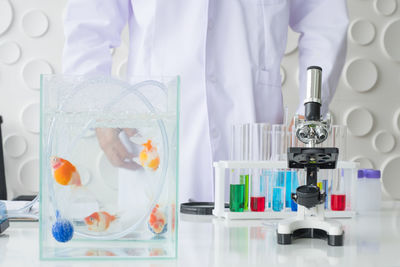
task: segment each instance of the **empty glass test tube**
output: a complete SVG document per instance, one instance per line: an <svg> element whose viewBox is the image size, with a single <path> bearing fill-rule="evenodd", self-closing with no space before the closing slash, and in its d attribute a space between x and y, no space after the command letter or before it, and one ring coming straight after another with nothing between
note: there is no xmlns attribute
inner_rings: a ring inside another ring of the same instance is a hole
<svg viewBox="0 0 400 267"><path fill-rule="evenodd" d="M326 146L331 147L335 147L339 149L339 153L338 158L339 161L343 161L347 160L347 127L344 125L332 125L331 128L328 138L326 142Z"/></svg>
<svg viewBox="0 0 400 267"><path fill-rule="evenodd" d="M230 210L234 212L241 212L248 209L249 195L249 169L232 169L230 172ZM250 156L250 128L249 124L237 124L232 126L231 139L231 144L230 159L243 161L244 160L249 160Z"/></svg>
<svg viewBox="0 0 400 267"><path fill-rule="evenodd" d="M268 143L269 137L269 124L263 123L256 123L251 125L251 136L250 140L251 146L251 160L256 161L266 161L269 157L269 147ZM265 211L265 205L267 194L267 175L264 169L251 169L251 192L250 203L251 211L260 212Z"/></svg>

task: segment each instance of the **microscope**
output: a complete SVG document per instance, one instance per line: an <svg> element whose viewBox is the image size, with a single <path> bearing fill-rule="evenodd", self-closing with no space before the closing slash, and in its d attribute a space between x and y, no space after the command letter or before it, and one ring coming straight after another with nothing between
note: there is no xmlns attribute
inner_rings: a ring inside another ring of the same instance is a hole
<svg viewBox="0 0 400 267"><path fill-rule="evenodd" d="M291 197L298 205L297 217L286 219L278 224L277 235L278 244L291 244L293 239L302 238L315 238L326 239L329 245L334 246L342 246L344 233L341 224L336 221L326 219L324 215L324 203L327 196L325 192L321 192L317 184L317 177L319 169L335 169L337 164L338 154L338 148L324 147L316 147L316 145L322 143L327 139L331 124L329 113L325 120L321 117L321 83L322 69L317 66L311 66L307 68L307 89L306 98L304 102L305 110L305 118L301 119L297 116L295 117L294 128L296 132L296 137L307 146L303 147L289 147L287 155L288 164L288 168L303 169L306 171L306 183L296 189L296 193L292 193Z"/></svg>

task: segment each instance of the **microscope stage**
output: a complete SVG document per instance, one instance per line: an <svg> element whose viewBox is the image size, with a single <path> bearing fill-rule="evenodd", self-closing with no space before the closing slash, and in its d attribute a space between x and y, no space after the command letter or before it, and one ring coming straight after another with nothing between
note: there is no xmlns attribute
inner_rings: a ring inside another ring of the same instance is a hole
<svg viewBox="0 0 400 267"><path fill-rule="evenodd" d="M289 147L288 150L288 162L289 168L294 168L301 169L311 167L316 167L320 169L332 169L336 168L337 161L339 150L338 152L338 148L326 148L319 147L321 148L295 147Z"/></svg>

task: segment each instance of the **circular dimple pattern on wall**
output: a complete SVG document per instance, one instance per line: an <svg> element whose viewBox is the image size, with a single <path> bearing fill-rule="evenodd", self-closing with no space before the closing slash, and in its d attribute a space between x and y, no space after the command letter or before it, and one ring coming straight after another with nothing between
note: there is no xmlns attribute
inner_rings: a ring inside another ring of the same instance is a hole
<svg viewBox="0 0 400 267"><path fill-rule="evenodd" d="M104 153L103 152L98 156L97 163L97 168L99 172L101 177L107 186L113 190L118 190L118 186L116 178L117 177L116 168L113 167L109 161Z"/></svg>
<svg viewBox="0 0 400 267"><path fill-rule="evenodd" d="M285 70L281 65L280 69L281 83L282 86L285 82L286 76Z"/></svg>
<svg viewBox="0 0 400 267"><path fill-rule="evenodd" d="M392 151L395 145L395 139L393 136L393 135L386 131L379 131L374 137L373 142L373 146L375 150L382 153L386 153Z"/></svg>
<svg viewBox="0 0 400 267"><path fill-rule="evenodd" d="M5 0L0 0L0 35L7 31L11 24L13 19L13 10L11 5L9 1Z"/></svg>
<svg viewBox="0 0 400 267"><path fill-rule="evenodd" d="M24 80L27 86L33 89L38 90L40 89L40 75L43 74L52 74L53 70L49 63L43 60L33 60L25 64L22 71L23 80Z"/></svg>
<svg viewBox="0 0 400 267"><path fill-rule="evenodd" d="M295 51L297 47L298 43L299 34L295 32L289 27L288 31L287 42L286 48L285 51L285 55L287 55Z"/></svg>
<svg viewBox="0 0 400 267"><path fill-rule="evenodd" d="M352 109L348 112L347 113L345 117L345 124L348 128L351 134L355 135L356 136L363 136L367 134L371 131L374 122L371 114L367 109L359 107Z"/></svg>
<svg viewBox="0 0 400 267"><path fill-rule="evenodd" d="M14 42L5 42L0 44L0 62L4 63L5 64L12 64L18 61L20 57L21 53L21 50L18 44Z"/></svg>
<svg viewBox="0 0 400 267"><path fill-rule="evenodd" d="M374 63L369 60L365 59L357 59L350 62L347 66L345 73L345 78L347 83L350 88L359 92L365 92L370 90L376 84L378 77L378 72L376 67Z"/></svg>
<svg viewBox="0 0 400 267"><path fill-rule="evenodd" d="M369 169L373 169L374 167L374 166L370 159L367 158L362 156L358 156L354 157L351 161L360 163L360 164L359 168L362 169L366 168Z"/></svg>
<svg viewBox="0 0 400 267"><path fill-rule="evenodd" d="M26 139L22 136L18 135L11 135L7 137L6 136L4 143L4 149L7 155L13 158L16 158L22 156L26 151L27 147L27 143Z"/></svg>
<svg viewBox="0 0 400 267"><path fill-rule="evenodd" d="M47 17L45 13L44 13L40 10L32 10L30 11L29 11L23 16L22 21L22 26L24 31L28 36L33 37L39 37L43 35L47 32L49 26L49 22Z"/></svg>
<svg viewBox="0 0 400 267"><path fill-rule="evenodd" d="M397 3L396 0L375 0L374 5L376 11L380 14L387 16L393 14L397 7Z"/></svg>
<svg viewBox="0 0 400 267"><path fill-rule="evenodd" d="M39 126L40 110L39 103L33 103L24 107L22 113L21 117L21 121L26 130L30 132L35 134L39 133Z"/></svg>
<svg viewBox="0 0 400 267"><path fill-rule="evenodd" d="M382 173L382 180L383 186L386 192L392 197L396 199L400 199L400 192L399 187L400 189L399 169L400 163L400 157L395 157L388 160L388 161L383 164Z"/></svg>
<svg viewBox="0 0 400 267"><path fill-rule="evenodd" d="M394 148L395 144L395 140L393 136L393 135L386 131L379 131L374 137L373 142L373 146L375 150L382 153L386 153L391 151Z"/></svg>
<svg viewBox="0 0 400 267"><path fill-rule="evenodd" d="M366 20L356 20L351 24L349 28L350 38L356 43L362 45L366 45L372 42L375 37L375 29L374 25L370 22Z"/></svg>
<svg viewBox="0 0 400 267"><path fill-rule="evenodd" d="M393 126L396 132L397 131L399 134L400 132L400 109L396 111L394 116L393 119Z"/></svg>
<svg viewBox="0 0 400 267"><path fill-rule="evenodd" d="M37 193L39 188L39 160L37 159L31 159L22 164L19 173L19 181L22 186L26 189L32 192Z"/></svg>
<svg viewBox="0 0 400 267"><path fill-rule="evenodd" d="M389 57L393 60L398 61L400 61L400 20L396 20L390 24L384 29L383 38L383 44L384 50Z"/></svg>

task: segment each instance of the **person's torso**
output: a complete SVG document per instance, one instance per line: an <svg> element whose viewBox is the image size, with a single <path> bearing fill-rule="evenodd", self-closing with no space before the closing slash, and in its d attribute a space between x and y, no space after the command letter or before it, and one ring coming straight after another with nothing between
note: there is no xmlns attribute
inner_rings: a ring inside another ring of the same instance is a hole
<svg viewBox="0 0 400 267"><path fill-rule="evenodd" d="M180 171L181 187L185 194L197 200L210 199L212 191L212 161L228 159L229 143L229 128L232 123L261 122L278 123L282 122L282 95L280 89L280 63L285 49L289 15L289 0L212 0L208 1L188 0L173 1L135 0L132 4L132 15L129 20L130 34L130 49L127 72L127 76L181 76L181 84Z"/></svg>

